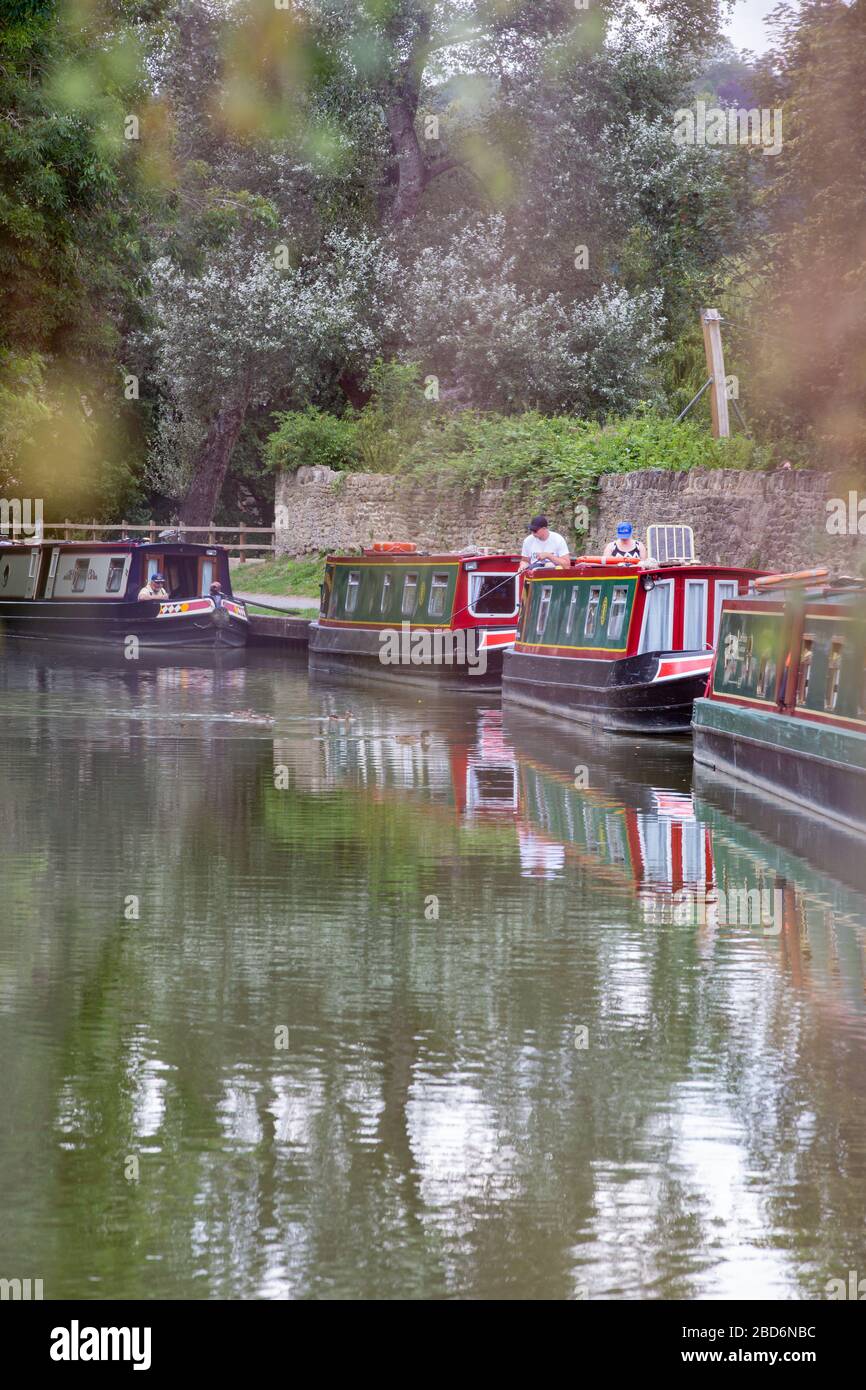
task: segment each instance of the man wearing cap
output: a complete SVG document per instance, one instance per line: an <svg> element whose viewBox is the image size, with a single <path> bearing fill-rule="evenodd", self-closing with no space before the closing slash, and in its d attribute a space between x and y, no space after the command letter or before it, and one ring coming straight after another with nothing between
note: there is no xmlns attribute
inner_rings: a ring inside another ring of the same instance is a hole
<svg viewBox="0 0 866 1390"><path fill-rule="evenodd" d="M164 578L160 573L155 573L150 578L146 585L141 588L138 595L139 601L145 600L164 599L168 599L168 594L164 586Z"/></svg>
<svg viewBox="0 0 866 1390"><path fill-rule="evenodd" d="M561 535L549 529L546 516L538 515L530 521L529 532L523 543L520 570L525 570L528 566L569 568L570 564L569 549L566 541Z"/></svg>
<svg viewBox="0 0 866 1390"><path fill-rule="evenodd" d="M606 546L603 555L603 560L613 559L646 560L646 549L642 542L634 539L632 523L623 522L617 525L617 539Z"/></svg>

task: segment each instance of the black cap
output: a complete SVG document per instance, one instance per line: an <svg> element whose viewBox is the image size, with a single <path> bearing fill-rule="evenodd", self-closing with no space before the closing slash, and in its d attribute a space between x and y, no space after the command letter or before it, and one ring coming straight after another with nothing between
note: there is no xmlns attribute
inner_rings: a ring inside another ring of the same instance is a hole
<svg viewBox="0 0 866 1390"><path fill-rule="evenodd" d="M536 516L531 520L529 529L533 532L548 526L548 519L542 514Z"/></svg>

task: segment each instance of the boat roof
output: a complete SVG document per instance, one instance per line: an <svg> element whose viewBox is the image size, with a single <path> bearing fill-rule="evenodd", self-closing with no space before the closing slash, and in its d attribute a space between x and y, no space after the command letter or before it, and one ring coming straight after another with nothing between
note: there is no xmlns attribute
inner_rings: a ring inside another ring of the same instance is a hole
<svg viewBox="0 0 866 1390"><path fill-rule="evenodd" d="M501 562L505 561L519 563L521 557L520 553L469 551L457 552L393 551L395 552L364 550L361 554L343 553L327 554L326 563L394 563L459 563L489 561Z"/></svg>
<svg viewBox="0 0 866 1390"><path fill-rule="evenodd" d="M169 546L172 551L187 553L206 553L211 554L227 549L218 543L208 544L166 539L162 540L147 541L125 537L114 541L74 540L65 541L59 538L49 539L31 539L21 538L17 540L0 539L0 547L14 549L29 550L37 546L52 549L58 546L65 550L99 551L138 550L164 553Z"/></svg>

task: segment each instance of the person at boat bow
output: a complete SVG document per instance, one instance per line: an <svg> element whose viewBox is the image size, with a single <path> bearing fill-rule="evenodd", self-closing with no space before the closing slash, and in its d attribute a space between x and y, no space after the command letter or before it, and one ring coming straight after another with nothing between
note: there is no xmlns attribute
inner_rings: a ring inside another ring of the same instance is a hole
<svg viewBox="0 0 866 1390"><path fill-rule="evenodd" d="M154 573L147 582L140 590L138 596L139 601L161 599L168 599L168 593L164 586L164 577L158 573Z"/></svg>
<svg viewBox="0 0 866 1390"><path fill-rule="evenodd" d="M617 527L617 539L609 543L604 550L603 559L612 559L645 560L647 556L646 548L643 543L634 538L633 525L629 522L620 522Z"/></svg>
<svg viewBox="0 0 866 1390"><path fill-rule="evenodd" d="M529 532L522 545L520 571L529 568L547 568L552 567L569 568L570 564L569 548L564 538L558 533L549 529L547 517L539 514L530 521Z"/></svg>

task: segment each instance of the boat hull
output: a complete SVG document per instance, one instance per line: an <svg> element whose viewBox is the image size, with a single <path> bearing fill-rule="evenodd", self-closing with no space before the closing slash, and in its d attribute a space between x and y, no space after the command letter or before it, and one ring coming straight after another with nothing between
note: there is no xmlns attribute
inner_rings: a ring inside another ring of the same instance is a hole
<svg viewBox="0 0 866 1390"><path fill-rule="evenodd" d="M320 672L337 671L375 680L463 688L472 691L500 689L502 675L503 645L488 645L491 634L485 630L449 629L439 630L435 636L439 649L427 653L429 660L422 659L421 636L425 631L432 641L431 631L417 628L408 633L393 629L392 656L385 641L386 629L350 628L323 625L315 620L309 626L309 669ZM512 630L505 635L509 641L513 639ZM492 634L493 643L500 634ZM467 649L467 633L471 639Z"/></svg>
<svg viewBox="0 0 866 1390"><path fill-rule="evenodd" d="M65 604L53 601L24 600L0 602L0 621L5 636L121 650L134 637L140 648L153 651L211 650L243 648L247 643L248 622L222 610L157 615L166 606L157 601Z"/></svg>
<svg viewBox="0 0 866 1390"><path fill-rule="evenodd" d="M720 700L702 699L695 704L693 728L695 761L703 766L768 791L862 833L866 833L866 733L829 726L800 717L724 704Z"/></svg>
<svg viewBox="0 0 866 1390"><path fill-rule="evenodd" d="M612 661L540 655L511 649L506 653L503 666L503 703L523 705L608 731L641 734L689 734L694 700L704 693L711 656L700 653L648 653Z"/></svg>

